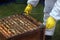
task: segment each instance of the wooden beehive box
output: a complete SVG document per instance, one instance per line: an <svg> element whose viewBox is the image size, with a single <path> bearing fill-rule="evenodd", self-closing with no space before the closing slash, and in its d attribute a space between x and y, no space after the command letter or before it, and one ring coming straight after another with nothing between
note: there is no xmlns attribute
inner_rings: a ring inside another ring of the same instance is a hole
<svg viewBox="0 0 60 40"><path fill-rule="evenodd" d="M39 27L41 23L38 23L35 19L30 16L29 16L18 14L10 16L0 19L0 39L3 40L43 40L44 30L44 28L41 28Z"/></svg>

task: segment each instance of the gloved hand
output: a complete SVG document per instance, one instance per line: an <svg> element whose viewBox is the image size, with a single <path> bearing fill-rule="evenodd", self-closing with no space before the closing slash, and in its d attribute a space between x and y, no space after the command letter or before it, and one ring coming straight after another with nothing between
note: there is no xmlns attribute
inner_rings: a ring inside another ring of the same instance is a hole
<svg viewBox="0 0 60 40"><path fill-rule="evenodd" d="M25 11L24 9L25 15L29 15L32 9L32 5L30 4L28 4L25 9Z"/></svg>
<svg viewBox="0 0 60 40"><path fill-rule="evenodd" d="M56 20L52 17L51 16L49 17L48 18L46 22L46 27L47 29L51 29L55 26L56 22Z"/></svg>

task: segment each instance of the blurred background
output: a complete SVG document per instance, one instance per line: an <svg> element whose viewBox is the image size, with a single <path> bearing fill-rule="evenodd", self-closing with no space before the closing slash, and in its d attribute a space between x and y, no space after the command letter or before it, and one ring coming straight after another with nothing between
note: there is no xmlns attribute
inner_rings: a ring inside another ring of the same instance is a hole
<svg viewBox="0 0 60 40"><path fill-rule="evenodd" d="M27 0L0 0L0 18L2 18L15 14L19 13L19 14L24 11L25 8L27 3ZM34 8L33 9L31 14L29 14L37 20L41 22L43 22L43 14L44 4L44 0L40 0L39 4ZM57 26L52 40L60 40L60 26L59 28L60 24L60 21L58 21L56 26Z"/></svg>
<svg viewBox="0 0 60 40"><path fill-rule="evenodd" d="M9 2L21 3L26 3L28 1L26 0L0 0L0 4L11 3ZM43 4L44 4L44 0L40 0L40 3Z"/></svg>

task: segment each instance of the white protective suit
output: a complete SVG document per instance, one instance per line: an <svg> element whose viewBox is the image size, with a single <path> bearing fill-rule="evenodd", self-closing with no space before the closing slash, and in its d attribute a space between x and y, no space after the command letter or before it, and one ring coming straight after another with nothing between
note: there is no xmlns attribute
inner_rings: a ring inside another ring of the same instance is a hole
<svg viewBox="0 0 60 40"><path fill-rule="evenodd" d="M46 23L46 19L50 16L54 17L54 18L57 20L55 21L60 20L60 0L45 0L45 4L44 11L44 24L43 22L44 26ZM50 29L46 29L45 34L46 35L52 36L54 33L55 27L51 29L49 30ZM39 0L28 0L27 3L28 4L30 4L34 6L34 7L38 4Z"/></svg>

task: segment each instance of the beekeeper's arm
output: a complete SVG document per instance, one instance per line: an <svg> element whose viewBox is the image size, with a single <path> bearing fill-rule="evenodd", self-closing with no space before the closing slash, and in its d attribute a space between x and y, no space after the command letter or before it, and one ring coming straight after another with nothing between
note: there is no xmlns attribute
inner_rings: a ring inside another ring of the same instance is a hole
<svg viewBox="0 0 60 40"><path fill-rule="evenodd" d="M60 0L57 0L51 12L50 13L50 18L49 16L46 22L46 28L49 29L53 28L55 26L56 22L56 21L60 20Z"/></svg>
<svg viewBox="0 0 60 40"><path fill-rule="evenodd" d="M28 0L27 3L27 5L24 11L25 13L26 11L25 15L27 15L31 12L33 7L34 7L38 4L39 0Z"/></svg>

